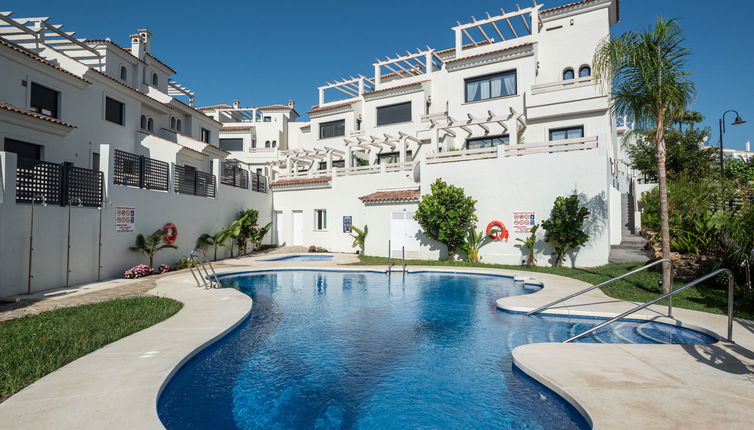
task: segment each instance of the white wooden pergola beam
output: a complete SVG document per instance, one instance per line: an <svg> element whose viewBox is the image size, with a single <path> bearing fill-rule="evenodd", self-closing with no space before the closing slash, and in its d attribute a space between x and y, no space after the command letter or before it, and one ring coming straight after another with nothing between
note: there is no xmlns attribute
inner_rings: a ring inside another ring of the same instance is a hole
<svg viewBox="0 0 754 430"><path fill-rule="evenodd" d="M332 152L334 154L344 155L345 153L344 151L327 146L324 146L324 148L328 151Z"/></svg>
<svg viewBox="0 0 754 430"><path fill-rule="evenodd" d="M488 36L484 29L484 26L480 24L476 27L481 34L484 38L487 43L491 43L495 40L493 40L489 37ZM476 18L472 15L472 22L476 23L477 22Z"/></svg>
<svg viewBox="0 0 754 430"><path fill-rule="evenodd" d="M488 18L489 22L499 37L501 42L502 41L506 40L502 33L497 26L495 22L490 15L489 12L486 12L487 20Z"/></svg>
<svg viewBox="0 0 754 430"><path fill-rule="evenodd" d="M419 139L415 137L399 131L399 134L401 138L412 141L420 145L424 143Z"/></svg>

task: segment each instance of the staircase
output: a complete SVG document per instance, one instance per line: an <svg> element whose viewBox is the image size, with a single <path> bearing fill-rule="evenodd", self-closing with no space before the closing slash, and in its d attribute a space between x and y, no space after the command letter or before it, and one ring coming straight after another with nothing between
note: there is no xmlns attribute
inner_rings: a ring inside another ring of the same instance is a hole
<svg viewBox="0 0 754 430"><path fill-rule="evenodd" d="M622 240L619 245L611 246L609 261L614 263L629 262L647 262L649 259L644 249L647 241L634 231L634 212L631 204L632 196L628 193L621 193L621 212L622 234Z"/></svg>

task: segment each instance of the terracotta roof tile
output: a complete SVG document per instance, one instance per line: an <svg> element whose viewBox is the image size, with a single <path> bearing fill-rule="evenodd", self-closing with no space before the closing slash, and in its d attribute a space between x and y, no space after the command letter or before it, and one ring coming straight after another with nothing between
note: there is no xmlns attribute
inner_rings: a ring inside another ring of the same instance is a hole
<svg viewBox="0 0 754 430"><path fill-rule="evenodd" d="M18 107L4 102L0 102L0 109L9 111L32 117L50 122L67 127L72 128L77 128L73 125L55 118L50 117L39 113L24 109Z"/></svg>
<svg viewBox="0 0 754 430"><path fill-rule="evenodd" d="M281 180L271 183L270 187L284 186L287 185L301 185L315 183L321 183L328 182L333 178L329 177L306 178L294 179Z"/></svg>
<svg viewBox="0 0 754 430"><path fill-rule="evenodd" d="M145 53L145 55L150 57L150 58L158 63L168 69L174 73L177 73L174 69L169 66L152 55L148 53Z"/></svg>
<svg viewBox="0 0 754 430"><path fill-rule="evenodd" d="M476 44L467 44L462 46L462 49L467 49L475 47L481 45L486 45L490 43L491 42L485 41L481 41ZM455 47L454 47L452 48L451 48L439 51L435 51L436 54L442 54L451 52L455 51Z"/></svg>
<svg viewBox="0 0 754 430"><path fill-rule="evenodd" d="M333 109L350 105L358 102L361 100L353 100L351 101L334 105L330 105L321 107L316 105L309 111L307 112L308 114L323 111L329 110Z"/></svg>
<svg viewBox="0 0 754 430"><path fill-rule="evenodd" d="M256 108L259 110L263 110L282 109L291 109L291 107L287 105L277 104L273 105L272 105L260 107Z"/></svg>
<svg viewBox="0 0 754 430"><path fill-rule="evenodd" d="M27 56L37 61L53 68L57 70L80 80L87 83L91 84L92 83L47 60L19 46L5 41L0 38L0 46L4 46L10 49Z"/></svg>
<svg viewBox="0 0 754 430"><path fill-rule="evenodd" d="M400 85L390 87L370 92L365 92L364 95L369 95L382 92L393 90L399 88L408 87L420 84L431 81L428 79L427 80L423 80L411 83Z"/></svg>
<svg viewBox="0 0 754 430"><path fill-rule="evenodd" d="M225 126L227 127L222 127L220 131L241 131L252 130L256 127L254 126Z"/></svg>
<svg viewBox="0 0 754 430"><path fill-rule="evenodd" d="M568 8L588 3L595 1L596 0L583 0L581 1L575 2L555 7L541 10L540 13L545 15L549 13ZM620 0L616 0L616 17L617 21L620 21Z"/></svg>
<svg viewBox="0 0 754 430"><path fill-rule="evenodd" d="M486 52L469 56L462 57L451 60L446 61L446 64L478 57L485 56L506 51L533 45L533 43L525 43L498 50Z"/></svg>
<svg viewBox="0 0 754 430"><path fill-rule="evenodd" d="M106 39L86 39L83 43L90 43L99 44L103 43L111 45L119 49L141 63L146 64L145 62L133 55L131 51L110 40Z"/></svg>
<svg viewBox="0 0 754 430"><path fill-rule="evenodd" d="M420 190L396 190L394 191L387 191L377 192L360 197L358 198L364 203L390 202L395 201L411 201L418 200L420 196Z"/></svg>
<svg viewBox="0 0 754 430"><path fill-rule="evenodd" d="M225 104L219 104L215 105L212 105L195 108L198 110L202 110L221 109L232 109L232 106Z"/></svg>

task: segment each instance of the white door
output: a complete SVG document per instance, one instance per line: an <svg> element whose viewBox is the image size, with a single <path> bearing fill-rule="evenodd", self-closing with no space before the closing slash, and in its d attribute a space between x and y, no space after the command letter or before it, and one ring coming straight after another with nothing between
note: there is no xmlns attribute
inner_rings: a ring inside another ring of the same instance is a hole
<svg viewBox="0 0 754 430"><path fill-rule="evenodd" d="M292 245L297 246L303 246L303 211L293 211L292 214L292 231L293 229Z"/></svg>
<svg viewBox="0 0 754 430"><path fill-rule="evenodd" d="M273 243L277 245L283 245L284 241L284 230L283 211L275 211L274 214L275 237L273 239Z"/></svg>
<svg viewBox="0 0 754 430"><path fill-rule="evenodd" d="M405 246L405 254L406 258L418 258L420 242L418 236L420 229L419 223L413 219L415 212L393 212L391 215L391 231L390 235L391 241L391 256L394 258L401 258L403 254L403 249Z"/></svg>

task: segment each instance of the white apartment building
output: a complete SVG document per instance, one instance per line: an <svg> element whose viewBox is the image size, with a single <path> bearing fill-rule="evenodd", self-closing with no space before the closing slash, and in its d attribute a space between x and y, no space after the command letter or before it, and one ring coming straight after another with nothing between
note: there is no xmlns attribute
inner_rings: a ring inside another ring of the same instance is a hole
<svg viewBox="0 0 754 430"><path fill-rule="evenodd" d="M181 256L189 254L201 233L212 233L229 224L242 209L255 208L261 212L260 222L269 222L271 202L264 178L250 178L248 170L225 161L230 153L218 147L222 124L193 108L194 93L170 79L176 72L154 56L151 47L152 34L145 28L130 36L131 46L124 48L107 39L82 39L52 23L48 18L20 18L4 11L0 15L0 197L0 296L15 294L123 275L123 270L146 261L142 255L129 251L138 233L150 234L170 223L178 226L177 250L162 250L155 263L174 264Z"/></svg>
<svg viewBox="0 0 754 430"><path fill-rule="evenodd" d="M324 247L332 251L354 252L348 225L369 226L366 254L413 258L443 258L446 249L426 237L413 219L420 198L438 178L460 187L477 200L478 230L495 220L505 223L511 238L485 245L480 252L484 262L520 264L525 253L514 239L528 236L530 225L548 218L555 197L577 193L591 212L586 228L591 240L568 259L579 267L606 264L610 245L621 241L621 195L630 190L631 175L622 168L619 135L631 126L624 120L619 126L609 112L608 89L592 77L591 62L594 51L620 17L618 0L586 0L550 9L540 4L493 13L453 27L448 50L426 47L375 61L363 71L326 83L318 88L319 103L308 111L309 121L301 121L293 103L243 108L239 101L195 109L194 92L172 80L175 71L152 55L152 33L142 29L130 37L131 47L122 47L107 39L79 39L43 18L18 18L3 12L0 19L0 175L0 242L14 245L0 247L0 296L115 276L145 259L129 250L137 233L150 233L169 222L179 227L178 250L161 251L155 263L171 263L191 251L199 235L225 227L243 208L259 209L261 224L273 221L272 243ZM540 229L539 264L549 264L550 249Z"/></svg>
<svg viewBox="0 0 754 430"><path fill-rule="evenodd" d="M288 150L279 150L281 158L272 164L275 241L282 244L315 245L338 251L352 250L346 224L369 225L366 252L371 255L388 255L389 240L393 256L400 256L404 247L408 258L436 258L446 251L424 236L413 218L421 195L430 192L430 185L438 178L462 188L477 200L478 230L494 220L501 220L512 234L509 241L489 243L480 252L485 262L520 264L523 252L514 239L528 235L528 222L547 219L555 197L577 193L591 212L588 222L589 243L570 257L579 266L606 264L610 245L621 243L620 194L627 191L631 181L619 162L618 132L630 126L624 122L618 128L609 111L608 90L592 77L591 62L595 49L619 18L619 4L613 0L587 0L550 9L536 3L531 7L505 11L453 27L454 45L449 49L438 50L428 47L375 61L370 74L356 74L318 87L319 103L308 112L309 122L289 122ZM545 243L539 246L540 264L548 264L549 247Z"/></svg>

